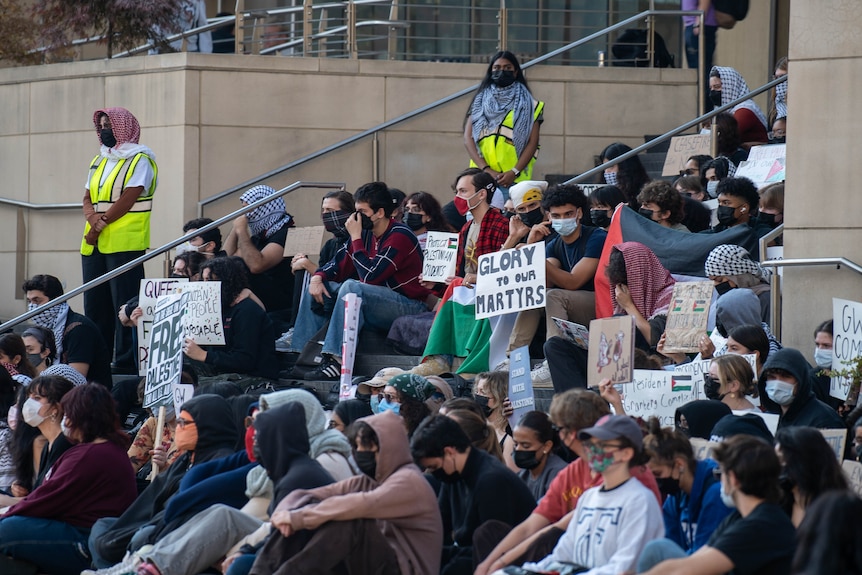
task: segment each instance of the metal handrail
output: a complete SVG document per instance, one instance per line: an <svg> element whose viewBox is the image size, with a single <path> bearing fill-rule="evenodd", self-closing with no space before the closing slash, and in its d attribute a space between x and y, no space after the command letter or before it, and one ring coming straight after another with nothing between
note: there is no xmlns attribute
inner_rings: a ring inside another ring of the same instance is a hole
<svg viewBox="0 0 862 575"><path fill-rule="evenodd" d="M356 28L371 26L385 25L394 28L400 28L404 29L409 28L410 24L403 22L384 20L366 20L355 24ZM260 55L266 55L296 46L301 45L306 42L306 38L299 38L274 46L259 51ZM348 26L344 25L329 29L325 31L314 34L310 37L313 40L332 36L336 36L348 30Z"/></svg>
<svg viewBox="0 0 862 575"><path fill-rule="evenodd" d="M168 44L188 37L197 35L201 33L218 29L228 23L236 21L236 15L208 19L208 24L179 33L168 36L161 41ZM156 43L151 40L148 43L126 51L113 55L111 59L135 55L156 47Z"/></svg>
<svg viewBox="0 0 862 575"><path fill-rule="evenodd" d="M332 189L345 189L345 183L317 182L307 182L297 181L267 197L247 205L200 228L189 232L141 256L52 300L36 308L0 324L0 332L10 329L40 313L54 306L67 301L88 290L104 283L147 261L168 251L181 243L192 239L210 230L214 229L271 201L276 197L281 197L298 189L305 188Z"/></svg>
<svg viewBox="0 0 862 575"><path fill-rule="evenodd" d="M763 262L767 260L767 251L768 244L783 234L784 224L782 223L777 226L759 239L759 261Z"/></svg>
<svg viewBox="0 0 862 575"><path fill-rule="evenodd" d="M727 111L739 104L787 80L787 74L775 79L731 102L715 109L675 128L615 158L593 168L564 182L564 184L571 184L580 183L602 172L607 168L615 165L670 139L677 134L696 126L720 113Z"/></svg>
<svg viewBox="0 0 862 575"><path fill-rule="evenodd" d="M477 83L436 101L356 134L263 174L198 202L198 217L202 216L204 207L221 199L320 157L429 111L435 109L476 91L480 84ZM531 67L636 22L650 15L694 15L703 17L703 11L668 10L647 10L580 39L523 64L522 69ZM689 122L684 129L691 127Z"/></svg>
<svg viewBox="0 0 862 575"><path fill-rule="evenodd" d="M82 203L60 203L38 204L7 198L0 197L0 204L10 205L12 206L34 210L51 210L74 209L82 209Z"/></svg>

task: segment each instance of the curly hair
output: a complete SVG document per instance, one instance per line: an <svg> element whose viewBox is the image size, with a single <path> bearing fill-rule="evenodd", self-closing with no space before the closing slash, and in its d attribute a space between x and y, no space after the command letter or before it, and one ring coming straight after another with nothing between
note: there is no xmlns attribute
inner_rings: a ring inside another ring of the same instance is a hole
<svg viewBox="0 0 862 575"><path fill-rule="evenodd" d="M602 416L610 414L610 409L608 403L596 393L590 390L580 388L575 388L553 396L549 412L551 419L558 426L567 428L572 431L577 431L594 425Z"/></svg>
<svg viewBox="0 0 862 575"><path fill-rule="evenodd" d="M64 294L62 285L59 279L54 276L43 274L33 276L33 277L22 284L22 289L25 293L29 291L41 291L49 300L54 299Z"/></svg>
<svg viewBox="0 0 862 575"><path fill-rule="evenodd" d="M18 372L31 378L35 378L37 374L34 368L30 363L27 357L26 346L21 335L14 333L0 334L0 353L4 354L16 368ZM19 357L18 363L11 362L17 356Z"/></svg>
<svg viewBox="0 0 862 575"><path fill-rule="evenodd" d="M227 310L242 291L249 287L249 270L242 258L236 256L212 258L201 267L201 275L205 270L210 269L210 281L221 281L222 310Z"/></svg>
<svg viewBox="0 0 862 575"><path fill-rule="evenodd" d="M412 436L414 432L421 422L432 413L425 401L420 401L405 394L399 392L400 398L400 407L399 414L403 419L407 429L408 436Z"/></svg>
<svg viewBox="0 0 862 575"><path fill-rule="evenodd" d="M562 184L555 184L549 188L542 198L542 207L546 212L552 207L557 207L569 204L581 209L584 214L589 211L589 200L580 187L575 184L568 185Z"/></svg>
<svg viewBox="0 0 862 575"><path fill-rule="evenodd" d="M674 188L670 182L660 180L647 183L638 195L637 200L640 204L653 203L657 205L662 212L666 211L670 211L669 221L672 225L682 222L685 216L684 207L684 202L680 193Z"/></svg>
<svg viewBox="0 0 862 575"><path fill-rule="evenodd" d="M114 399L105 386L94 383L89 383L75 387L62 397L61 403L68 428L73 429L79 433L81 442L90 443L98 439L104 439L121 447L126 450L131 442L129 436L122 431Z"/></svg>
<svg viewBox="0 0 862 575"><path fill-rule="evenodd" d="M212 253L218 253L222 248L222 237L221 232L217 226L209 231L199 234L204 243L214 242L215 246ZM197 230L213 222L214 220L207 218L196 218L185 223L182 228L184 233L187 233L192 230Z"/></svg>
<svg viewBox="0 0 862 575"><path fill-rule="evenodd" d="M452 232L454 230L446 220L442 212L442 209L437 199L429 193L420 191L411 194L404 200L405 211L407 203L412 203L418 206L430 220L424 227L429 231L447 231Z"/></svg>
<svg viewBox="0 0 862 575"><path fill-rule="evenodd" d="M719 182L716 190L718 197L722 195L741 198L748 206L749 212L753 217L757 215L759 208L759 203L760 197L754 184L751 180L745 177L727 177Z"/></svg>
<svg viewBox="0 0 862 575"><path fill-rule="evenodd" d="M686 461L686 465L693 474L697 464L689 438L679 431L672 428L662 428L660 420L656 417L650 417L648 421L648 434L644 439L644 450L654 463L672 466L675 459L680 456Z"/></svg>

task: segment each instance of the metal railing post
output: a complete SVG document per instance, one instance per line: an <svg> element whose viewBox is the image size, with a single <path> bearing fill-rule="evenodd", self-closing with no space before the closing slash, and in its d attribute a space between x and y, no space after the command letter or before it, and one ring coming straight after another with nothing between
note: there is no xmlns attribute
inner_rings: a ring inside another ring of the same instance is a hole
<svg viewBox="0 0 862 575"><path fill-rule="evenodd" d="M508 12L506 6L505 0L500 0L500 8L498 14L498 50L507 50L508 34Z"/></svg>
<svg viewBox="0 0 862 575"><path fill-rule="evenodd" d="M647 18L648 33L647 36L647 48L646 50L649 63L648 67L653 69L655 62L655 16L652 14L655 9L655 4L654 0L650 0L650 14Z"/></svg>
<svg viewBox="0 0 862 575"><path fill-rule="evenodd" d="M705 107L707 84L709 71L705 70L705 13L702 12L699 17L698 52L698 114L703 115L705 111Z"/></svg>
<svg viewBox="0 0 862 575"><path fill-rule="evenodd" d="M347 27L346 31L347 39L347 45L348 57L351 59L358 59L356 16L356 7L353 0L349 0L347 7L346 5L347 17Z"/></svg>
<svg viewBox="0 0 862 575"><path fill-rule="evenodd" d="M242 54L244 51L244 8L245 0L236 0L235 13L235 26L234 30L235 36L235 54Z"/></svg>
<svg viewBox="0 0 862 575"><path fill-rule="evenodd" d="M303 0L303 56L306 57L310 56L313 48L312 38L313 34L313 9L312 4L313 0Z"/></svg>
<svg viewBox="0 0 862 575"><path fill-rule="evenodd" d="M372 139L372 181L379 181L379 141L378 132L375 132Z"/></svg>
<svg viewBox="0 0 862 575"><path fill-rule="evenodd" d="M389 60L394 60L397 53L397 27L390 25L388 33L388 43L387 47ZM389 19L390 22L395 22L399 20L399 0L392 0L392 4L390 8Z"/></svg>

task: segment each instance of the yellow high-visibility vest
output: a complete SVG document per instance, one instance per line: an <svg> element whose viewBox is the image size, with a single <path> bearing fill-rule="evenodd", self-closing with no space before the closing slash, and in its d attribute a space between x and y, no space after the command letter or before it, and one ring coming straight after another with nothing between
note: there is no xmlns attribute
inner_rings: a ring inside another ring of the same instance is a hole
<svg viewBox="0 0 862 575"><path fill-rule="evenodd" d="M91 163L90 168L91 173L89 187L90 199L97 213L106 213L120 197L134 171L136 165L142 158L151 163L154 173L153 179L148 189L136 201L130 210L118 220L107 226L98 236L98 248L101 253L114 253L145 250L149 248L150 238L150 216L152 208L152 199L156 189L158 170L155 161L144 153L138 153L132 158L119 160L105 179L104 183L100 184L108 159L98 155ZM91 255L95 248L82 239L81 255ZM90 223L85 223L84 236L90 231Z"/></svg>
<svg viewBox="0 0 862 575"><path fill-rule="evenodd" d="M512 109L506 116L496 131L488 134L480 139L478 147L480 153L490 168L498 172L505 172L515 167L518 160L518 155L513 141L514 111ZM513 181L532 180L532 172L539 148L537 147L536 151L528 164ZM543 112L544 102L536 101L534 112L534 122L538 119ZM477 165L471 160L470 167L483 167Z"/></svg>

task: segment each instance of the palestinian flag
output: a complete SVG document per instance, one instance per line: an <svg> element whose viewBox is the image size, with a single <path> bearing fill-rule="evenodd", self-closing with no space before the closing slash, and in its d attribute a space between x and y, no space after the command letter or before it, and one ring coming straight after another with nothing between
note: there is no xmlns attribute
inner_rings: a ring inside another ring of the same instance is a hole
<svg viewBox="0 0 862 575"><path fill-rule="evenodd" d="M475 319L475 289L461 286L462 278L456 278L448 287L444 295L439 309L435 317L423 355L423 360L429 355L450 355L466 358L457 371L461 373L479 373L489 370L490 341L492 332L490 320L486 319Z"/></svg>
<svg viewBox="0 0 862 575"><path fill-rule="evenodd" d="M692 375L674 375L671 380L671 392L692 391Z"/></svg>
<svg viewBox="0 0 862 575"><path fill-rule="evenodd" d="M710 251L719 245L726 244L740 245L749 251L753 259L757 260L759 252L757 235L754 229L746 225L739 225L717 233L690 233L670 229L647 219L622 203L615 209L594 280L596 299L596 318L603 318L613 315L608 278L604 273L612 247L617 244L630 241L640 242L652 250L666 269L676 276L705 277L704 263Z"/></svg>
<svg viewBox="0 0 862 575"><path fill-rule="evenodd" d="M458 247L458 237L453 237L455 238L449 238L448 242L447 249L457 249Z"/></svg>

